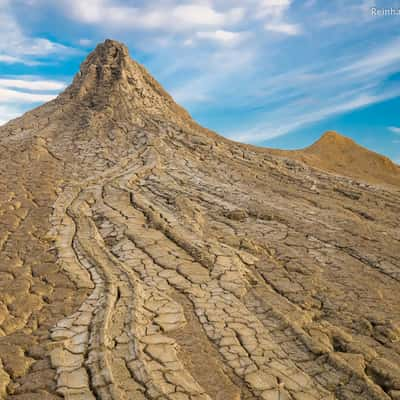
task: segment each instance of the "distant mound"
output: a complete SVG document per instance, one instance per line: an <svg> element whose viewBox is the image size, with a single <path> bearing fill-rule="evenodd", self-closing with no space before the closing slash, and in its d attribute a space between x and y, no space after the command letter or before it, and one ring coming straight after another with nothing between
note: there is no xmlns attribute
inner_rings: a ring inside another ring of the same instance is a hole
<svg viewBox="0 0 400 400"><path fill-rule="evenodd" d="M301 150L290 152L290 157L294 157L316 168L366 181L375 184L388 184L400 186L400 168L388 158L365 148L359 145L349 138L332 131L324 133L320 139L310 146Z"/></svg>

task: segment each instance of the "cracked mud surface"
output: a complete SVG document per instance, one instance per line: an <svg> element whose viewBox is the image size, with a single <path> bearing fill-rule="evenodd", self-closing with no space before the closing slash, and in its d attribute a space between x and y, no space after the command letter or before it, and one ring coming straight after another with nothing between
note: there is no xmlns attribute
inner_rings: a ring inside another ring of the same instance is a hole
<svg viewBox="0 0 400 400"><path fill-rule="evenodd" d="M400 230L400 190L394 186L378 186L327 173L259 148L232 143L196 125L128 54L126 48L109 40L90 55L71 86L59 98L0 128L0 252L0 399L118 399L225 400L400 399Z"/></svg>

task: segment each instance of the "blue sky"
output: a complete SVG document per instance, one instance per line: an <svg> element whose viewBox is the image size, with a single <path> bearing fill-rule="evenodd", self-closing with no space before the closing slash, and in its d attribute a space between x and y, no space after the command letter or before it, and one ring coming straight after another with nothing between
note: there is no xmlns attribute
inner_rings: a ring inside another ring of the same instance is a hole
<svg viewBox="0 0 400 400"><path fill-rule="evenodd" d="M202 124L232 139L267 146L297 148L309 145L326 130L336 130L353 138L361 144L400 162L400 15L373 15L372 8L400 8L400 1L341 0L66 0L0 0L0 124L52 98L69 83L89 51L99 42L109 37L127 43L133 58L144 64L175 98Z"/></svg>

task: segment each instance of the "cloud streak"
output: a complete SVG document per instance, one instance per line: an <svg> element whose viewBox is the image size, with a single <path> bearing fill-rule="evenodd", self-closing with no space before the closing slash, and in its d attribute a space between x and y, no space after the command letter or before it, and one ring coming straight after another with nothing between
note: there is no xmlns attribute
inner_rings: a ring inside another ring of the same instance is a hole
<svg viewBox="0 0 400 400"><path fill-rule="evenodd" d="M6 88L25 89L35 91L58 91L64 89L66 86L65 82L46 80L41 80L5 79L0 79L0 88Z"/></svg>
<svg viewBox="0 0 400 400"><path fill-rule="evenodd" d="M223 30L218 30L214 31L206 31L196 32L194 39L189 39L189 44L193 44L195 40L204 40L213 42L224 45L231 46L237 45L244 41L250 36L248 32L234 32Z"/></svg>
<svg viewBox="0 0 400 400"><path fill-rule="evenodd" d="M298 35L302 33L302 27L298 24L291 23L286 20L286 15L288 11L292 4L292 0L260 0L258 6L257 17L263 19L267 21L264 25L264 29L270 32L292 36Z"/></svg>
<svg viewBox="0 0 400 400"><path fill-rule="evenodd" d="M392 126L388 127L388 129L389 131L398 135L400 135L400 127Z"/></svg>
<svg viewBox="0 0 400 400"><path fill-rule="evenodd" d="M0 78L0 125L21 114L27 107L49 101L55 98L58 92L66 86L64 82L51 80L45 80L32 77L28 79Z"/></svg>
<svg viewBox="0 0 400 400"><path fill-rule="evenodd" d="M18 108L7 105L4 105L0 104L0 126L4 124L10 120L15 118L19 116L21 112Z"/></svg>
<svg viewBox="0 0 400 400"><path fill-rule="evenodd" d="M67 53L73 50L63 45L49 40L45 38L37 37L30 37L25 35L20 25L17 21L11 10L11 2L8 0L2 0L0 4L0 34L2 39L0 42L0 63L15 64L19 63L29 66L33 66L41 63L35 59L44 57L52 54L63 53Z"/></svg>
<svg viewBox="0 0 400 400"><path fill-rule="evenodd" d="M42 94L22 92L10 89L0 88L0 103L11 103L15 102L22 103L38 103L50 101L57 96L53 94Z"/></svg>
<svg viewBox="0 0 400 400"><path fill-rule="evenodd" d="M302 29L299 25L286 23L282 22L278 22L280 23L268 23L264 26L267 31L283 34L291 36L295 36L300 34L302 33Z"/></svg>
<svg viewBox="0 0 400 400"><path fill-rule="evenodd" d="M152 4L152 7L139 7L120 5L108 0L73 0L64 3L66 11L75 19L83 23L92 24L106 23L116 27L123 27L130 30L145 29L145 30L180 31L192 31L199 28L210 27L219 27L237 23L244 17L244 11L241 7L230 8L222 12L218 11L207 3L189 3L172 5L168 4L163 6L162 2L156 5Z"/></svg>
<svg viewBox="0 0 400 400"><path fill-rule="evenodd" d="M308 124L317 122L326 118L358 109L396 97L400 96L400 90L398 90L379 95L367 94L363 94L355 98L350 98L345 102L338 104L333 104L308 114L290 116L285 124L278 124L271 123L258 126L247 132L238 132L227 136L234 140L241 142L260 143L266 140L278 137L286 134Z"/></svg>

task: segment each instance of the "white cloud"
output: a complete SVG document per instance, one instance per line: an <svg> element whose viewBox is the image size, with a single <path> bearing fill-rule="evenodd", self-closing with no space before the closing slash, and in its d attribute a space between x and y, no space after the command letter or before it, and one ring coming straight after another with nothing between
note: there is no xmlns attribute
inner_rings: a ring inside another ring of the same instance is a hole
<svg viewBox="0 0 400 400"><path fill-rule="evenodd" d="M167 14L167 19L171 20L169 24L175 22L187 27L200 26L223 26L227 24L235 23L242 19L243 15L243 10L239 8L228 9L225 13L219 12L207 5L199 5L193 4L191 5L184 5L178 6L172 9L170 15Z"/></svg>
<svg viewBox="0 0 400 400"><path fill-rule="evenodd" d="M241 43L249 35L248 32L235 32L223 30L215 30L217 31L212 31L196 32L195 36L197 39L213 41L223 45L235 45ZM193 44L193 40L189 39L189 44Z"/></svg>
<svg viewBox="0 0 400 400"><path fill-rule="evenodd" d="M1 38L0 45L0 62L9 63L22 63L28 65L36 65L37 63L34 59L38 57L47 56L47 55L61 52L66 53L72 49L44 38L38 38L26 36L10 10L10 2L7 0L1 0L0 7L0 34Z"/></svg>
<svg viewBox="0 0 400 400"><path fill-rule="evenodd" d="M290 23L287 20L287 14L293 2L292 0L258 0L256 15L256 17L265 21L264 26L265 30L277 33L286 35L291 36L299 35L302 31L302 27L298 24Z"/></svg>
<svg viewBox="0 0 400 400"><path fill-rule="evenodd" d="M253 48L249 47L229 47L221 47L217 52L210 54L206 57L197 56L196 60L198 71L195 79L189 79L170 89L172 96L180 103L186 106L193 105L197 106L201 103L206 103L211 107L215 105L220 106L219 99L221 95L225 97L223 93L229 92L233 88L232 81L240 82L239 75L242 79L245 76L254 64L256 55Z"/></svg>
<svg viewBox="0 0 400 400"><path fill-rule="evenodd" d="M221 41L225 39L220 32L229 32L233 29L226 29L244 21L246 16L247 21L263 20L267 30L288 35L298 35L302 30L301 25L287 22L286 15L294 0L251 0L244 2L235 1L229 2L221 1L193 0L189 2L158 0L154 1L151 6L140 4L132 6L112 0L63 0L59 2L62 4L67 15L80 22L95 25L105 24L106 28L153 31L158 30L171 33L184 32L206 32L211 39L211 32L218 32L213 38ZM194 43L194 38L187 38L184 44L189 45Z"/></svg>
<svg viewBox="0 0 400 400"><path fill-rule="evenodd" d="M338 71L340 73L344 72L348 73L352 73L356 75L361 75L359 74L368 75L383 70L391 66L395 66L397 68L398 63L400 60L400 39L396 39L387 43L358 60L343 68Z"/></svg>
<svg viewBox="0 0 400 400"><path fill-rule="evenodd" d="M29 38L23 37L16 43L16 47L14 49L18 54L22 54L28 56L44 56L55 53L65 52L70 50L65 46L58 43L53 42L47 39L39 38Z"/></svg>
<svg viewBox="0 0 400 400"><path fill-rule="evenodd" d="M15 64L20 63L28 66L39 65L42 63L36 59L52 54L61 53L68 53L71 49L47 39L38 37L30 37L26 35L14 16L11 11L11 2L8 0L0 0L0 34L2 39L0 42L0 63ZM59 91L65 86L62 82L22 77L13 79L0 76L0 124L3 124L9 120L18 116L31 104L46 102L54 98L57 94L50 94L49 91Z"/></svg>
<svg viewBox="0 0 400 400"><path fill-rule="evenodd" d="M321 115L316 114L314 110L320 110L327 107L332 112L342 104L352 104L352 100L378 102L385 95L388 99L393 97L393 93L400 90L400 86L394 82L387 81L387 77L396 70L397 65L392 56L384 57L379 61L378 55L390 54L390 48L396 55L397 41L393 41L385 45L383 49L376 49L369 52L365 49L361 49L350 56L337 57L333 60L328 58L325 62L310 62L306 66L289 69L281 73L265 73L263 78L257 79L255 85L251 83L241 91L240 104L236 103L236 107L246 110L256 109L257 120L272 121L270 125L259 128L259 124L255 123L255 135L262 131L278 136L289 132L290 127L285 123L282 127L281 121L301 121L306 114L321 120ZM338 108L334 113L346 112ZM356 70L353 65L358 65L360 69ZM242 136L239 130L236 136ZM382 84L385 80L388 84ZM295 124L294 129L299 125Z"/></svg>
<svg viewBox="0 0 400 400"><path fill-rule="evenodd" d="M391 126L387 128L389 129L388 130L392 132L393 133L400 135L400 127Z"/></svg>
<svg viewBox="0 0 400 400"><path fill-rule="evenodd" d="M241 107L250 109L255 106L260 110L257 114L257 120L269 121L266 123L253 122L254 128L247 130L243 128L234 132L224 132L230 137L236 140L247 142L258 143L279 136L284 135L299 128L322 120L330 117L400 96L400 86L394 83L382 84L390 74L396 72L399 60L400 41L396 39L369 51L362 48L350 56L337 57L333 60L328 59L322 63L310 63L306 66L294 69L278 74L268 74L265 79L257 81L257 85L249 88L247 93L242 93L242 97L246 96L252 100ZM390 127L393 132L400 134L400 128Z"/></svg>
<svg viewBox="0 0 400 400"><path fill-rule="evenodd" d="M189 104L206 102L211 100L210 92L211 88L206 86L209 82L210 77L204 77L196 80L192 80L186 83L182 86L171 91L171 94L175 101L181 104Z"/></svg>
<svg viewBox="0 0 400 400"><path fill-rule="evenodd" d="M369 94L361 94L355 98L351 96L346 100L339 103L333 103L318 110L304 114L296 114L291 115L287 111L286 123L272 123L263 125L246 132L238 132L229 136L231 138L238 141L243 142L259 143L266 140L286 134L305 125L317 122L329 117L364 107L393 98L400 95L400 90L394 90L379 95ZM286 109L290 109L290 104L288 104Z"/></svg>
<svg viewBox="0 0 400 400"><path fill-rule="evenodd" d="M23 61L21 58L13 56L5 55L1 55L0 53L0 62L6 63L8 64L23 63Z"/></svg>
<svg viewBox="0 0 400 400"><path fill-rule="evenodd" d="M0 54L0 63L9 64L23 64L27 66L37 66L43 64L42 62L29 59L25 58L18 57L4 54Z"/></svg>
<svg viewBox="0 0 400 400"><path fill-rule="evenodd" d="M260 17L280 18L290 6L293 0L259 0L258 9L257 15Z"/></svg>
<svg viewBox="0 0 400 400"><path fill-rule="evenodd" d="M15 103L13 102L22 103L33 103L46 102L54 99L57 95L51 94L32 93L22 92L10 89L0 87L0 103Z"/></svg>
<svg viewBox="0 0 400 400"><path fill-rule="evenodd" d="M20 115L34 104L46 102L55 98L58 92L66 86L63 82L47 80L34 79L34 77L27 77L24 79L0 79L0 125Z"/></svg>
<svg viewBox="0 0 400 400"><path fill-rule="evenodd" d="M66 86L64 82L47 80L34 80L12 79L4 79L0 78L0 88L7 88L24 89L36 91L55 91L63 89Z"/></svg>
<svg viewBox="0 0 400 400"><path fill-rule="evenodd" d="M79 45L86 47L86 46L90 46L92 44L92 40L84 38L83 38L81 39L80 39L78 43L79 43Z"/></svg>
<svg viewBox="0 0 400 400"><path fill-rule="evenodd" d="M155 29L172 32L194 30L200 27L219 27L236 23L242 19L244 15L244 10L238 7L228 9L223 12L218 11L210 5L206 3L179 4L173 5L160 3L151 7L132 7L115 4L110 0L74 0L70 1L64 1L66 11L75 19L81 22L89 24L95 24L104 23L108 26L120 28L153 30Z"/></svg>
<svg viewBox="0 0 400 400"><path fill-rule="evenodd" d="M188 38L190 39L187 39L183 42L184 46L193 46L195 42L193 38Z"/></svg>
<svg viewBox="0 0 400 400"><path fill-rule="evenodd" d="M300 25L281 22L279 23L268 23L264 26L266 30L278 33L285 34L290 36L294 36L298 35L302 33L302 29Z"/></svg>
<svg viewBox="0 0 400 400"><path fill-rule="evenodd" d="M0 103L0 126L4 124L10 120L17 117L21 114L21 111L17 108L6 105L1 105Z"/></svg>
<svg viewBox="0 0 400 400"><path fill-rule="evenodd" d="M99 22L104 18L105 6L103 0L83 0L81 1L77 0L73 0L64 2L66 9L66 11L71 13L76 19L82 22L91 23L95 23Z"/></svg>
<svg viewBox="0 0 400 400"><path fill-rule="evenodd" d="M391 73L397 71L398 63L400 60L400 40L396 39L389 42L382 47L368 51L361 50L350 57L338 58L333 60L329 60L325 63L314 64L310 63L306 68L290 70L279 75L271 76L269 80L262 82L267 89L260 93L264 96L293 90L306 91L311 87L320 91L324 90L333 93L335 88L348 93L351 88L362 86L364 89L369 90L377 86Z"/></svg>

